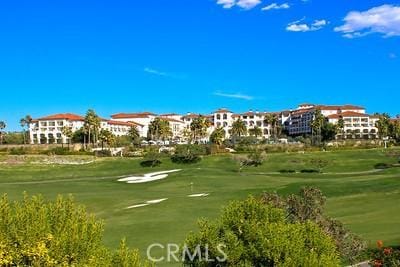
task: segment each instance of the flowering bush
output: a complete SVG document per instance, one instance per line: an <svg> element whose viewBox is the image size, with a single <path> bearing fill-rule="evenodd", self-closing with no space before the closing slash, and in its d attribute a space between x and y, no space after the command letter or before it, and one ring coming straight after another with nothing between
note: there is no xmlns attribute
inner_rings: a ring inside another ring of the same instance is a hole
<svg viewBox="0 0 400 267"><path fill-rule="evenodd" d="M377 241L377 248L378 249L373 252L373 260L371 261L371 265L375 267L387 267L400 266L400 250L389 247L384 247L384 245L382 241Z"/></svg>

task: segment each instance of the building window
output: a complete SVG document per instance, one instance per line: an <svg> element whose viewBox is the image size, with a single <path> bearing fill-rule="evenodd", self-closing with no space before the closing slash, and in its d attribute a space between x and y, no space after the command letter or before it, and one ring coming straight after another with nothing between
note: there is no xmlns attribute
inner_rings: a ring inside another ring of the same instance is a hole
<svg viewBox="0 0 400 267"><path fill-rule="evenodd" d="M217 114L216 116L217 120L220 120L221 118L220 114Z"/></svg>
<svg viewBox="0 0 400 267"><path fill-rule="evenodd" d="M223 119L226 120L227 120L227 114L223 114Z"/></svg>

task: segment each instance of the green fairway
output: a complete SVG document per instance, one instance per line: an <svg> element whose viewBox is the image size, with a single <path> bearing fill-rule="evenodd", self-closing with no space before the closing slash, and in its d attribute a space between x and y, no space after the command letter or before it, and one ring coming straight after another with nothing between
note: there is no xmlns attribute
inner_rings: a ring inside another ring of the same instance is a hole
<svg viewBox="0 0 400 267"><path fill-rule="evenodd" d="M98 159L93 163L85 165L41 165L29 163L0 164L0 193L7 193L11 199L20 199L24 190L30 194L41 194L52 199L58 194L73 194L78 202L86 205L89 211L94 213L106 222L105 241L109 247L116 247L121 238L126 237L129 245L139 248L144 255L148 245L154 243L182 243L187 233L196 229L197 219L203 217L213 218L218 215L222 206L234 199L242 199L250 194L258 195L265 191L276 191L282 194L296 193L301 186L310 185L319 187L328 198L327 205L329 215L342 221L353 231L359 234L372 244L380 238L388 245L400 245L400 173L400 167L383 170L375 170L374 165L378 163L398 163L398 157L388 155L387 151L377 150L354 150L352 151L330 152L269 154L265 163L258 168L248 167L241 174L231 156L207 156L199 163L191 165L180 165L171 163L169 159L164 159L161 166L154 168L141 168L139 159ZM117 181L118 177L174 169L183 169L179 172L171 173L166 179L140 184L128 184ZM310 159L326 159L328 163L322 174L308 173L281 174L278 170L287 169L300 170L313 168ZM161 198L167 198L165 202L127 210L126 207ZM209 193L207 197L189 198L188 194ZM0 161L6 161L10 156L0 156Z"/></svg>

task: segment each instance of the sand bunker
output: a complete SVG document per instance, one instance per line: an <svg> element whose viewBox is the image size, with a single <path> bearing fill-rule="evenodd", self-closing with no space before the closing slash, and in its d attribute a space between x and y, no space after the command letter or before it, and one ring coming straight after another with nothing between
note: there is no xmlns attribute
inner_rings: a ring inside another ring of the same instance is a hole
<svg viewBox="0 0 400 267"><path fill-rule="evenodd" d="M199 193L201 194L196 194L188 195L188 197L205 197L210 195L207 193Z"/></svg>
<svg viewBox="0 0 400 267"><path fill-rule="evenodd" d="M150 204L155 204L160 203L168 199L166 198L162 198L164 199L158 199L146 201L145 203L133 205L133 206L126 207L125 209L130 209L142 207L152 205Z"/></svg>
<svg viewBox="0 0 400 267"><path fill-rule="evenodd" d="M142 176L131 176L118 179L118 181L123 182L125 182L129 184L142 183L144 183L159 180L166 178L170 172L171 173L181 171L181 169L174 169L176 170L172 170L157 172L145 174Z"/></svg>

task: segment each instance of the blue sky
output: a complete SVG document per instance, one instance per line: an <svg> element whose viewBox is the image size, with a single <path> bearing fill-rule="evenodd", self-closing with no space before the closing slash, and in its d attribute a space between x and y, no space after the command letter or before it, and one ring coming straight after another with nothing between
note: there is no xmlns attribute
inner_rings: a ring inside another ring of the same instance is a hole
<svg viewBox="0 0 400 267"><path fill-rule="evenodd" d="M18 129L18 119L28 113L35 117L60 112L84 113L88 108L93 108L101 115L106 117L113 113L149 110L157 112L209 112L221 106L240 111L255 109L272 111L296 107L301 102L340 104L352 103L366 106L369 112L386 111L394 115L400 113L400 1L292 0L159 0L133 1L129 0L97 1L88 0L28 1L3 1L0 11L0 119L7 122L9 130Z"/></svg>

